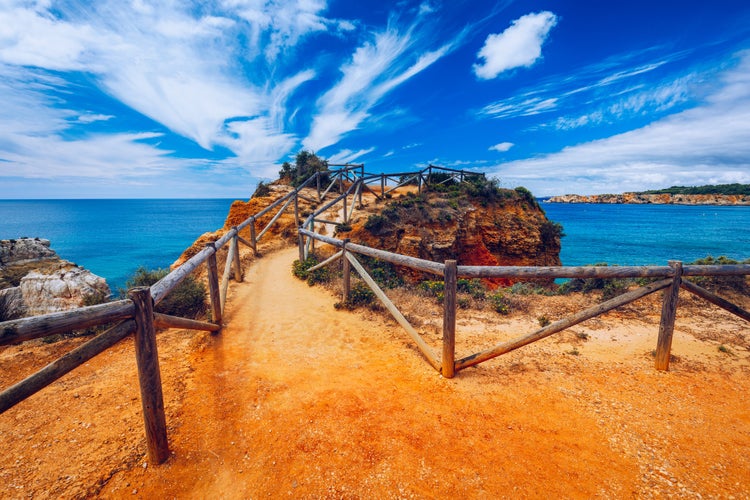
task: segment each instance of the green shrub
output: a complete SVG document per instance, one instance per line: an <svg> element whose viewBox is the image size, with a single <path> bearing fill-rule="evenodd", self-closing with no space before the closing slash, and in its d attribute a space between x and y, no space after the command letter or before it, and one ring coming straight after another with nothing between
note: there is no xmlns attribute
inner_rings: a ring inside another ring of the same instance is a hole
<svg viewBox="0 0 750 500"><path fill-rule="evenodd" d="M155 312L176 316L190 318L197 318L205 314L207 310L206 299L206 289L204 284L195 280L192 276L188 276L161 301L155 308ZM142 266L137 269L133 275L126 283L126 289L120 289L120 298L126 298L128 289L145 286L151 286L170 273L169 269L162 269L150 270Z"/></svg>
<svg viewBox="0 0 750 500"><path fill-rule="evenodd" d="M750 292L750 287L748 285L746 276L739 275L737 276L699 276L691 277L688 279L698 285L713 291L730 290L746 294ZM698 265L736 265L741 262L722 256L715 258L710 255L705 258L699 259L689 264ZM746 259L742 264L750 264L750 259Z"/></svg>
<svg viewBox="0 0 750 500"><path fill-rule="evenodd" d="M444 292L444 282L442 281L425 280L419 283L418 288L421 290L425 291L428 295L435 296Z"/></svg>
<svg viewBox="0 0 750 500"><path fill-rule="evenodd" d="M498 290L490 295L489 298L492 304L494 310L498 313L502 315L509 315L512 309L511 301L505 295L502 290Z"/></svg>
<svg viewBox="0 0 750 500"><path fill-rule="evenodd" d="M377 235L383 229L387 222L386 216L378 215L370 215L364 224L364 228L372 234Z"/></svg>
<svg viewBox="0 0 750 500"><path fill-rule="evenodd" d="M257 186L256 191L252 194L251 198L264 197L270 196L271 192L270 187L262 182L264 181L260 181Z"/></svg>
<svg viewBox="0 0 750 500"><path fill-rule="evenodd" d="M338 309L346 309L350 310L365 306L374 309L378 308L378 304L376 300L376 294L363 282L357 282L351 287L349 296L345 301L334 304L334 307Z"/></svg>
<svg viewBox="0 0 750 500"><path fill-rule="evenodd" d="M308 270L319 263L318 258L314 255L309 255L307 259L303 261L295 260L293 263L293 274L300 279L304 280L311 286L317 283L325 283L331 280L331 274L330 270L327 266L311 272Z"/></svg>
<svg viewBox="0 0 750 500"><path fill-rule="evenodd" d="M361 263L368 271L370 275L381 288L391 289L404 285L403 279L395 266L391 263L367 256L361 255L357 257Z"/></svg>
<svg viewBox="0 0 750 500"><path fill-rule="evenodd" d="M467 279L461 278L457 280L457 290L460 292L466 293L470 295L475 299L479 299L480 300L485 298L487 290L485 286L480 279Z"/></svg>

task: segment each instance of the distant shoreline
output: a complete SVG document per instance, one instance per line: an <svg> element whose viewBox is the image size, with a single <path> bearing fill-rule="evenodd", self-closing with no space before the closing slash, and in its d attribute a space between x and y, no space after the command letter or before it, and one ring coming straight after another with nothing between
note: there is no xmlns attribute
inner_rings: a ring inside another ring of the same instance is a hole
<svg viewBox="0 0 750 500"><path fill-rule="evenodd" d="M543 201L546 203L578 203L601 204L656 204L689 205L737 206L750 206L750 195L699 194L671 194L663 193L657 194L635 193L625 193L621 194L581 195L573 194L549 197Z"/></svg>

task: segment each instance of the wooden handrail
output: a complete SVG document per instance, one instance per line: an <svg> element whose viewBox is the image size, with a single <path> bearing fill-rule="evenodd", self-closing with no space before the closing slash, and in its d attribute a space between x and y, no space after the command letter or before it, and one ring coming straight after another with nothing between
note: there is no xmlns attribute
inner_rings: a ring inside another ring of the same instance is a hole
<svg viewBox="0 0 750 500"><path fill-rule="evenodd" d="M74 310L59 312L7 321L0 323L0 345L5 345L67 332L74 330L80 330L133 317L134 309L133 303L129 300L119 300L119 301L79 308Z"/></svg>

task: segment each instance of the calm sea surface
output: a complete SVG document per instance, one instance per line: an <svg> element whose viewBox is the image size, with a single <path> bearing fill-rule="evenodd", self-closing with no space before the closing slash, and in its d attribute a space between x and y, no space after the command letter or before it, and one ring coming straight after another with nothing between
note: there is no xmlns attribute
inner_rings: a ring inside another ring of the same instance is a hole
<svg viewBox="0 0 750 500"><path fill-rule="evenodd" d="M222 228L233 199L172 199L154 200L134 199L129 200L0 200L0 239L27 237L38 237L50 240L52 249L62 258L73 262L106 279L113 292L124 286L126 281L140 265L151 269L169 267L202 233Z"/></svg>
<svg viewBox="0 0 750 500"><path fill-rule="evenodd" d="M565 204L541 203L549 219L562 224L566 235L562 240L561 259L564 265L584 265L604 262L619 265L666 265L668 260L681 260L687 263L709 255L716 257L723 255L736 260L750 259L750 206L713 206L598 204Z"/></svg>
<svg viewBox="0 0 750 500"><path fill-rule="evenodd" d="M51 240L51 247L63 258L76 263L107 279L113 290L123 287L127 279L137 267L159 268L168 267L201 234L222 227L232 201L228 199L138 200L0 200L0 239L39 237ZM622 265L664 264L672 258L689 262L702 257L724 255L739 260L750 258L750 207L723 207L656 205L560 204L542 203L543 207L550 219L563 225L566 236L562 240L562 260L564 265L580 265L604 262Z"/></svg>

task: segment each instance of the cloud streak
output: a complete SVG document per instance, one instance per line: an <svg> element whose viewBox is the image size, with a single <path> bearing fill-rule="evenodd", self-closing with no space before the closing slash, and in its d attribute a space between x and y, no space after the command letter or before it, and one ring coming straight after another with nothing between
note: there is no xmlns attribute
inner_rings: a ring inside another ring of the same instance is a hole
<svg viewBox="0 0 750 500"><path fill-rule="evenodd" d="M415 48L425 43L418 31L419 18L412 26L402 31L396 27L396 21L392 20L386 30L375 34L373 40L366 42L355 50L350 60L341 69L342 77L337 84L319 98L317 103L318 111L314 117L310 132L303 142L303 147L317 151L339 142L344 135L357 129L370 115L372 108L378 104L384 96L449 53L455 42L446 44L436 50L421 53ZM423 14L431 12L422 10Z"/></svg>
<svg viewBox="0 0 750 500"><path fill-rule="evenodd" d="M641 190L657 186L684 184L693 185L740 182L750 184L750 52L742 52L736 67L725 72L721 78L721 85L699 106L668 116L646 126L607 138L565 148L560 152L536 158L509 162L498 166L494 172L505 182L526 185L539 196L568 193L585 194Z"/></svg>

